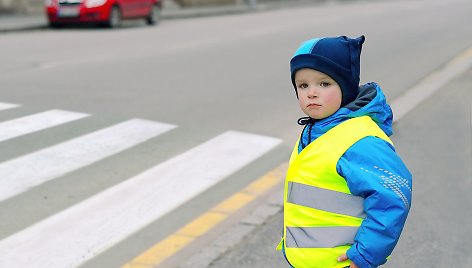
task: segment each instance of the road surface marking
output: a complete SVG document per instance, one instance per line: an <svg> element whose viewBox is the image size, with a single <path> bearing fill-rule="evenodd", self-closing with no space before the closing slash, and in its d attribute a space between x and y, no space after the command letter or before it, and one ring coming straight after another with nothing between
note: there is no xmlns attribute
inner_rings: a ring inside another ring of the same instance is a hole
<svg viewBox="0 0 472 268"><path fill-rule="evenodd" d="M0 164L0 201L7 199L45 182L56 178L70 172L88 165L138 144L176 127L172 125L138 119L133 119L62 143L39 151L4 162Z"/></svg>
<svg viewBox="0 0 472 268"><path fill-rule="evenodd" d="M23 135L31 133L48 128L69 122L83 118L89 116L88 114L79 113L60 110L52 110L44 112L4 122L0 122L0 142Z"/></svg>
<svg viewBox="0 0 472 268"><path fill-rule="evenodd" d="M155 267L194 241L194 240L207 233L214 227L223 221L231 215L271 189L279 183L283 182L284 177L276 174L282 173L278 170L286 168L286 164L283 164L257 180L253 182L242 190L232 195L211 209L166 238L123 266L122 268L130 268Z"/></svg>
<svg viewBox="0 0 472 268"><path fill-rule="evenodd" d="M76 267L102 252L212 186L269 151L280 143L278 139L233 131L229 131L206 142L184 153L166 161L134 177L112 187L80 203L54 215L26 229L0 241L0 267Z"/></svg>
<svg viewBox="0 0 472 268"><path fill-rule="evenodd" d="M21 105L6 103L1 103L0 101L0 110L5 110L18 107Z"/></svg>
<svg viewBox="0 0 472 268"><path fill-rule="evenodd" d="M450 81L467 70L472 66L472 47L460 54L450 61L441 69L431 74L421 81L415 86L404 93L392 101L391 105L394 115L394 122L398 121L418 105L430 97L438 90L442 88Z"/></svg>

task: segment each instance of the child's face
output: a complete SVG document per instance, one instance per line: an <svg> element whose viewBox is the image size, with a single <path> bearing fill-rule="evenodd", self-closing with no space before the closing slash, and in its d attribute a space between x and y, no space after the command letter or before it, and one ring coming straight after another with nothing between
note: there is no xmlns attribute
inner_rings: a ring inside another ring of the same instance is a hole
<svg viewBox="0 0 472 268"><path fill-rule="evenodd" d="M304 113L314 119L323 119L335 113L340 108L342 100L342 93L340 87L336 81L324 73L309 68L305 68L297 71L295 75L295 82L298 94L299 104Z"/></svg>

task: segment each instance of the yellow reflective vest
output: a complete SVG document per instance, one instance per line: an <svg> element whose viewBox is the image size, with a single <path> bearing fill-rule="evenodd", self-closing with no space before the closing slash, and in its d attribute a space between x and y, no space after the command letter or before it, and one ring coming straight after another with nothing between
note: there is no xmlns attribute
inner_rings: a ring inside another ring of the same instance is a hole
<svg viewBox="0 0 472 268"><path fill-rule="evenodd" d="M335 268L349 266L349 261L337 262L337 258L346 252L354 242L355 235L365 216L363 208L363 198L351 194L345 179L338 174L336 167L339 159L354 143L368 136L375 136L393 144L387 136L370 117L364 116L347 120L334 127L311 143L298 154L298 141L291 155L285 183L284 202L284 229L282 241L287 259L294 268Z"/></svg>

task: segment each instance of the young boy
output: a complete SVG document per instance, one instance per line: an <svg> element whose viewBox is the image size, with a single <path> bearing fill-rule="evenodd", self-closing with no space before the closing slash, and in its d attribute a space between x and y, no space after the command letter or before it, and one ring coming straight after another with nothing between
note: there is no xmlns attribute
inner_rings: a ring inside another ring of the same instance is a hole
<svg viewBox="0 0 472 268"><path fill-rule="evenodd" d="M376 267L385 263L398 241L411 205L411 174L395 152L392 142L388 137L392 134L392 112L379 86L372 82L359 87L360 57L364 36L354 39L342 37L312 39L302 44L290 61L292 82L301 109L308 117L299 118L298 124L305 126L291 156L285 185L284 202L284 228L283 237L279 246L290 266L298 268Z"/></svg>

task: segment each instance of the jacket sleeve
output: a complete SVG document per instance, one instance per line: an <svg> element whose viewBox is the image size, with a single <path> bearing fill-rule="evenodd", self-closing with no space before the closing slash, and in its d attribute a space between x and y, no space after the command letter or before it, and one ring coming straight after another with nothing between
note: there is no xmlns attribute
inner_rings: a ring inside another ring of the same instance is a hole
<svg viewBox="0 0 472 268"><path fill-rule="evenodd" d="M411 203L411 191L412 185L411 174L389 143L375 137L366 137L355 144L339 159L337 166L337 170L340 175L345 178L351 193L364 198L364 209L366 216L358 231L353 244L347 252L348 258L361 268L367 268L376 267L386 262L387 257L391 254L398 241L409 211Z"/></svg>

